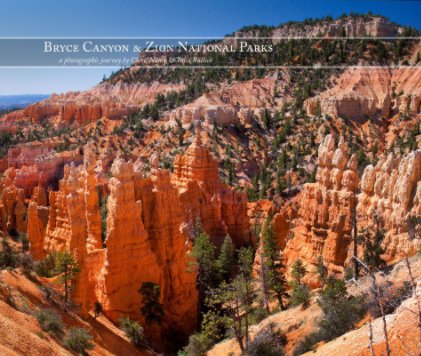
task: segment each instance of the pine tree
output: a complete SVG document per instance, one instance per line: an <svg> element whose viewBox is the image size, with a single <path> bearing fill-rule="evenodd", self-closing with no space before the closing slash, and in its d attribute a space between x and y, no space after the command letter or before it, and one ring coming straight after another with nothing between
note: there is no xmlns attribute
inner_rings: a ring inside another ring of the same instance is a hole
<svg viewBox="0 0 421 356"><path fill-rule="evenodd" d="M159 112L157 106L155 105L153 105L151 109L151 113L150 114L153 120L158 120L159 116Z"/></svg>
<svg viewBox="0 0 421 356"><path fill-rule="evenodd" d="M71 289L76 277L80 270L77 262L72 254L68 250L63 252L59 252L55 254L55 263L54 274L61 274L60 278L59 280L63 283L64 287L64 294L65 310L69 300Z"/></svg>
<svg viewBox="0 0 421 356"><path fill-rule="evenodd" d="M176 119L177 127L177 135L179 143L179 146L182 146L184 142L184 136L186 132L187 131L183 128L182 123L180 119Z"/></svg>
<svg viewBox="0 0 421 356"><path fill-rule="evenodd" d="M268 109L265 109L263 116L263 121L266 129L270 129L271 128L271 124L272 120L271 115Z"/></svg>
<svg viewBox="0 0 421 356"><path fill-rule="evenodd" d="M224 281L221 286L223 304L227 309L227 313L229 317L226 321L226 326L232 329L242 352L247 347L249 340L249 315L252 310L255 293L253 285L253 278L252 274L253 268L253 251L251 247L247 248L240 248L238 255L238 275L231 283L227 284Z"/></svg>
<svg viewBox="0 0 421 356"><path fill-rule="evenodd" d="M325 265L324 264L323 257L321 256L319 256L317 262L317 272L319 276L319 280L322 286L323 287L326 283L328 276L328 271Z"/></svg>
<svg viewBox="0 0 421 356"><path fill-rule="evenodd" d="M294 262L292 268L291 273L293 280L289 282L292 289L291 298L291 304L294 306L302 304L306 308L310 300L311 295L309 287L304 283L302 281L303 277L308 273L304 265L300 259L299 259Z"/></svg>
<svg viewBox="0 0 421 356"><path fill-rule="evenodd" d="M198 314L199 318L201 317L202 307L204 306L205 298L209 291L213 288L217 287L218 277L216 263L216 254L215 247L209 239L209 236L205 233L204 233L199 226L197 235L195 238L191 254L192 259L189 263L189 271L197 273L196 284L199 293Z"/></svg>
<svg viewBox="0 0 421 356"><path fill-rule="evenodd" d="M283 261L279 244L274 232L272 223L268 217L265 224L263 246L264 255L263 268L263 273L266 274L265 279L268 291L275 294L281 309L283 310L284 308L283 298L288 296L287 289L287 282L285 278L284 271L285 267Z"/></svg>
<svg viewBox="0 0 421 356"><path fill-rule="evenodd" d="M223 280L228 281L232 277L235 267L235 263L236 265L234 246L231 238L228 234L224 240L223 244L222 244L219 256L218 255L217 266L218 270Z"/></svg>
<svg viewBox="0 0 421 356"><path fill-rule="evenodd" d="M380 228L380 224L379 219L376 215L374 219L376 226L376 230L374 234L369 230L367 229L362 230L359 236L359 240L364 247L364 255L363 257L364 261L372 270L382 268L385 264L385 260L381 256L385 253L385 249L381 246L384 238L384 231Z"/></svg>
<svg viewBox="0 0 421 356"><path fill-rule="evenodd" d="M143 306L141 307L141 311L145 318L146 322L151 323L155 322L161 324L164 312L162 306L159 301L160 301L160 287L158 284L151 282L144 282L139 290L142 296Z"/></svg>
<svg viewBox="0 0 421 356"><path fill-rule="evenodd" d="M328 276L326 283L326 287L321 293L318 303L324 314L323 318L320 322L320 329L319 333L321 338L326 341L329 341L343 334L352 329L365 313L365 307L363 297L353 297L349 296L344 280L338 280Z"/></svg>
<svg viewBox="0 0 421 356"><path fill-rule="evenodd" d="M303 260L298 259L293 263L291 274L293 278L293 282L297 285L301 285L302 283L302 279L307 273L307 271L302 261Z"/></svg>
<svg viewBox="0 0 421 356"><path fill-rule="evenodd" d="M194 259L190 264L197 273L197 283L201 286L206 288L210 288L216 286L216 277L215 279L216 271L216 253L214 244L210 240L208 235L203 232L199 232L195 239L191 254Z"/></svg>

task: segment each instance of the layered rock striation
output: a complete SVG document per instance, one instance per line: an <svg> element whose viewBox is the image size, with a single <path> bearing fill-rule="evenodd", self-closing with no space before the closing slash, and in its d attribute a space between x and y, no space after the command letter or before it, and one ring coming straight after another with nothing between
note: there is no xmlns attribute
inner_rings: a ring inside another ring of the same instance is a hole
<svg viewBox="0 0 421 356"><path fill-rule="evenodd" d="M247 198L245 194L237 191L220 181L218 174L218 163L212 156L209 150L201 144L201 135L200 123L196 121L197 129L195 142L186 150L185 154L176 156L174 163L174 173L172 177L173 184L178 188L186 226L194 227L198 218L204 230L218 243L222 241L223 237L229 234L236 245L240 246L250 242L249 219L247 213Z"/></svg>
<svg viewBox="0 0 421 356"><path fill-rule="evenodd" d="M274 101L273 94L276 92L284 94L284 89L281 84L277 82L276 77L270 77L242 82L235 82L218 89L204 94L193 102L172 111L167 115L170 120L180 119L183 123L189 123L198 120L203 120L205 125L210 125L215 124L220 125L241 124L246 125L250 123L253 115L260 116L263 108L272 106Z"/></svg>
<svg viewBox="0 0 421 356"><path fill-rule="evenodd" d="M321 20L316 24L312 24L301 26L296 26L293 24L281 26L273 31L273 37L320 37L320 35L324 37L341 37L345 35L347 37L394 37L403 29L385 18L372 16L374 17L354 17L340 18L333 21Z"/></svg>
<svg viewBox="0 0 421 356"><path fill-rule="evenodd" d="M27 228L27 209L25 203L25 198L23 189L18 188L14 185L12 180L7 176L0 179L0 191L1 195L0 208L0 227L3 232L8 232L14 235L21 233L25 233Z"/></svg>
<svg viewBox="0 0 421 356"><path fill-rule="evenodd" d="M56 186L58 181L63 175L63 166L71 162L79 163L82 159L79 150L62 152L56 152L50 144L43 142L32 142L15 146L8 151L7 158L7 168L4 173L8 177L12 180L14 186L23 190L26 198L29 198L36 187L40 185L46 188L50 186Z"/></svg>
<svg viewBox="0 0 421 356"><path fill-rule="evenodd" d="M420 113L421 93L421 89L419 85L421 81L421 72L416 68L398 68L394 69L382 68L375 69L371 68L354 68L346 71L339 77L336 85L332 88L313 98L309 99L305 102L305 106L309 115L314 115L316 108L320 104L321 113L362 121L368 118L383 116L388 117L393 109L402 113L407 111L411 114L415 115Z"/></svg>
<svg viewBox="0 0 421 356"><path fill-rule="evenodd" d="M6 127L15 122L29 119L34 123L41 123L45 121L49 121L59 127L71 125L81 126L98 120L103 117L111 119L120 118L124 115L137 110L142 104L153 102L157 94L181 90L185 87L181 84L167 85L156 82L151 84L141 83L129 84L119 81L115 85L107 82L100 84L89 90L81 92L70 92L63 94L54 94L49 98L38 103L33 104L22 110L5 115L0 122Z"/></svg>
<svg viewBox="0 0 421 356"><path fill-rule="evenodd" d="M361 234L367 229L374 232L378 227L384 234L383 246L385 250L383 258L389 264L400 259L403 253L414 255L421 245L421 211L420 207L421 181L421 149L396 158L393 153L380 159L375 166L369 165L365 168L360 185L357 170L357 161L355 156L349 158L346 145L341 138L336 150L334 136L328 135L320 145L318 154L319 164L315 183L306 183L299 197L299 208L297 216L292 220L291 235L287 240L284 252L289 266L297 259L302 259L308 267L309 271L313 272L319 256L323 257L324 262L331 273L341 273L344 267L350 264L353 251L352 235L354 226L354 215L356 219L357 234ZM276 233L281 243L285 240L284 233ZM359 244L358 252L362 258L363 248Z"/></svg>
<svg viewBox="0 0 421 356"><path fill-rule="evenodd" d="M384 244L386 252L385 259L390 262L400 259L402 253L415 254L421 245L421 150L419 149L401 157L395 157L392 153L379 160L375 167L370 165L365 168L361 182L361 193L358 198L357 212L359 225L363 228L368 226L375 226L377 220L385 235Z"/></svg>
<svg viewBox="0 0 421 356"><path fill-rule="evenodd" d="M289 266L296 260L301 259L306 264L310 272L314 271L319 256L323 257L324 262L332 273L340 273L346 260L348 247L351 241L352 223L352 214L357 202L356 195L359 179L357 171L357 161L355 156L349 157L347 148L344 139L340 139L336 149L335 144L335 139L333 135L327 135L320 146L318 153L319 165L317 170L316 183L305 183L300 199L298 215L294 222L295 226L291 229L293 237L287 241L285 249L285 257Z"/></svg>

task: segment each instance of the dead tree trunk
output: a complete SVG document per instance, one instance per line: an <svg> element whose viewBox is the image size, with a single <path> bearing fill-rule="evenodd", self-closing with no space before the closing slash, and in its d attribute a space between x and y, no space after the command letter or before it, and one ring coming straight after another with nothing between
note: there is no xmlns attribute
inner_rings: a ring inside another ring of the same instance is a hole
<svg viewBox="0 0 421 356"><path fill-rule="evenodd" d="M421 348L421 307L419 299L417 295L416 294L416 282L414 277L412 271L408 258L407 254L405 254L405 261L412 286L417 308L418 316L419 339L419 348Z"/></svg>
<svg viewBox="0 0 421 356"><path fill-rule="evenodd" d="M357 262L359 264L366 270L366 272L370 277L372 281L372 286L375 298L381 312L383 325L383 330L385 339L386 347L386 355L389 356L391 355L391 353L388 335L387 330L387 324L384 309L383 304L381 300L381 292L379 284L378 284L374 273L372 273L368 266L356 257L353 257Z"/></svg>
<svg viewBox="0 0 421 356"><path fill-rule="evenodd" d="M354 194L354 202L352 215L353 233L353 241L354 247L353 247L354 267L354 279L358 281L359 271L359 266L357 258L358 249L357 248L358 231L357 230L357 221L356 204L357 206L355 191Z"/></svg>
<svg viewBox="0 0 421 356"><path fill-rule="evenodd" d="M373 337L372 326L371 319L369 319L369 329L370 345L370 351L372 356L375 356L374 352L373 343Z"/></svg>

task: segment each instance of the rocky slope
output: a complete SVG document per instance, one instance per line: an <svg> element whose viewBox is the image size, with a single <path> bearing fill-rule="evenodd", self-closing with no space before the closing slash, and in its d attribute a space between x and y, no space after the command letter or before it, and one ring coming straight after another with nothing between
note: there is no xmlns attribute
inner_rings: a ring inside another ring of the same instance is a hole
<svg viewBox="0 0 421 356"><path fill-rule="evenodd" d="M348 70L338 78L337 83L334 87L324 92L319 96L308 100L305 104L310 115L313 114L319 102L322 112L339 117L346 117L350 119L358 120L362 121L379 117L388 118L393 110L401 113L408 112L415 115L420 114L421 90L419 84L421 80L421 72L418 68L384 69L355 69Z"/></svg>
<svg viewBox="0 0 421 356"><path fill-rule="evenodd" d="M309 19L303 23L291 22L273 28L269 27L264 29L266 34L273 36L274 38L304 37L395 37L404 29L385 18L374 16L358 16L342 17L335 20L329 17L321 19ZM250 37L254 35L264 32L256 26L255 30L251 25L251 29L247 27L233 34L236 36Z"/></svg>
<svg viewBox="0 0 421 356"><path fill-rule="evenodd" d="M0 327L0 351L2 355L60 355L68 355L69 353L54 336L42 330L41 326L36 317L36 312L47 308L60 315L66 328L72 327L82 327L88 329L93 337L94 348L90 351L90 355L113 355L120 354L143 355L151 355L146 351L137 350L129 341L122 332L103 317L95 319L89 315L84 321L73 313L65 314L48 300L41 289L47 287L50 282L30 278L21 270L8 271L4 270L0 274L0 316L1 320Z"/></svg>
<svg viewBox="0 0 421 356"><path fill-rule="evenodd" d="M285 355L295 355L294 351L299 343L308 335L316 330L318 321L324 316L314 297L308 308L298 307L272 314L259 323L251 327L252 338L265 328L272 324L274 329L283 332L287 338L284 347ZM416 303L421 301L420 291L418 285L416 294L403 301L401 305L392 313L386 315L387 329L393 355L410 354L409 352L417 353L419 334L417 316L418 311ZM314 354L323 356L328 355L350 355L354 356L371 355L368 320L366 317L355 329L336 339L327 343L316 344L315 350L304 354L309 356ZM387 282L395 286L400 286L409 279L408 271L404 262L399 262L386 274L376 272L376 278L379 284ZM385 345L382 318L377 318L372 321L373 343L375 354L385 353ZM232 338L223 341L216 345L207 354L212 356L223 355L241 355L237 342ZM350 281L346 285L351 295L359 295L370 292L371 280L368 276L361 278L358 282ZM413 276L419 281L421 274L421 263L420 256L409 259Z"/></svg>
<svg viewBox="0 0 421 356"><path fill-rule="evenodd" d="M296 227L292 230L293 236L286 244L285 255L289 264L299 258L315 266L319 256L322 256L327 266L332 272L336 272L336 268L344 264L347 250L351 240L352 225L351 218L357 202L355 193L358 187L359 179L357 172L357 161L355 156L349 157L344 140L341 138L335 150L335 141L333 136L327 136L319 148L319 166L317 170L316 183L305 183L301 196L300 209L295 223Z"/></svg>

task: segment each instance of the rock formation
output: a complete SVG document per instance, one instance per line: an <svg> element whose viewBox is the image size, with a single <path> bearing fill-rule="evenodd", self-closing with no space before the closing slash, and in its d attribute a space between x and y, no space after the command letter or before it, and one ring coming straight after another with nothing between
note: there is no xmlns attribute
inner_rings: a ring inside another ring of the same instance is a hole
<svg viewBox="0 0 421 356"><path fill-rule="evenodd" d="M246 124L250 123L252 116L255 115L259 116L262 108L271 106L274 99L273 94L275 90L279 93L283 93L284 89L276 80L273 76L268 78L258 79L242 82L235 82L219 89L206 93L191 103L170 112L169 119L179 119L184 123L188 123L203 119L205 125L211 125L215 123L219 125L242 124Z"/></svg>
<svg viewBox="0 0 421 356"><path fill-rule="evenodd" d="M332 135L328 135L321 144L318 152L319 166L317 170L316 183L305 183L301 196L300 206L297 219L293 222L295 226L292 230L293 237L286 242L285 255L289 266L299 257L309 267L309 271L313 271L319 256L322 256L329 270L334 273L340 273L347 256L347 250L350 242L352 227L352 215L356 202L355 192L358 188L357 160L355 156L349 158L346 145L341 137L338 146L335 150L335 140Z"/></svg>
<svg viewBox="0 0 421 356"><path fill-rule="evenodd" d="M404 113L408 107L411 114L416 114L420 113L421 91L419 84L421 80L421 72L415 68L382 69L365 68L354 68L346 71L340 76L335 86L314 98L309 99L304 103L310 116L314 113L319 101L322 113L358 120L366 120L367 117L374 117L382 115L387 117L393 108Z"/></svg>
<svg viewBox="0 0 421 356"><path fill-rule="evenodd" d="M196 328L197 296L195 274L188 271L189 250L191 246L192 230L196 221L201 220L204 229L215 241L229 233L239 246L249 240L249 227L246 197L221 182L218 176L218 165L207 149L201 145L200 130L198 125L196 140L183 155L177 157L173 177L168 170L158 169L158 156L151 156L151 176L146 178L139 172L134 171L133 164L118 157L113 162L111 172L113 176L108 183L107 218L105 248L101 242L101 225L95 168L97 162L90 143L84 149L84 165L77 167L73 164L64 166L64 176L57 191L51 191L47 199L41 186L35 188L29 207L29 222L28 235L31 245L31 252L35 258L41 258L51 251L69 250L76 256L81 269L73 297L85 314L97 300L102 304L104 313L116 323L120 317L127 316L144 321L140 311L142 300L139 289L143 282L152 282L158 284L161 290L161 302L164 312L161 332L154 332L155 342L161 340L156 336L185 338ZM151 328L146 327L146 333L151 334Z"/></svg>
<svg viewBox="0 0 421 356"><path fill-rule="evenodd" d="M1 215L0 226L3 231L13 231L16 233L26 233L27 221L26 214L27 210L25 204L24 191L21 189L14 186L11 179L7 177L2 178L2 182L0 187L1 195L0 211Z"/></svg>
<svg viewBox="0 0 421 356"><path fill-rule="evenodd" d="M51 185L56 185L58 181L62 176L63 172L63 167L66 163L75 162L81 162L79 150L56 153L48 143L33 142L14 146L8 151L7 160L7 168L4 174L13 181L13 185L18 188L22 188L26 198L30 197L34 188L40 185L46 188Z"/></svg>
<svg viewBox="0 0 421 356"><path fill-rule="evenodd" d="M345 18L340 18L333 21L321 20L316 24L312 24L301 26L296 26L293 24L281 26L273 31L273 37L319 37L320 33L324 37L342 37L344 31L345 37L394 37L403 29L384 18L374 16L369 18L357 17L353 18L349 17Z"/></svg>
<svg viewBox="0 0 421 356"><path fill-rule="evenodd" d="M117 157L112 166L113 177L109 183L110 195L107 202L107 226L106 251L105 256L107 263L103 268L100 279L103 285L102 289L103 295L101 299L104 310L111 319L117 321L120 316L135 314L138 319L140 315L140 297L138 290L143 282L147 281L159 283L161 276L161 272L158 266L155 255L151 248L142 218L142 202L136 199L135 193L133 165Z"/></svg>
<svg viewBox="0 0 421 356"><path fill-rule="evenodd" d="M177 155L174 161L174 173L172 179L173 184L179 188L181 204L185 217L185 222L191 226L195 225L197 219L199 218L203 228L218 244L229 233L235 244L239 246L250 242L249 221L247 214L247 198L245 194L236 191L219 180L218 173L218 164L207 148L201 145L201 135L200 122L196 121L196 140L186 151L184 155Z"/></svg>
<svg viewBox="0 0 421 356"><path fill-rule="evenodd" d="M379 160L374 168L371 164L365 168L361 183L361 191L357 208L358 219L360 227L375 226L374 218L378 219L381 227L386 233L384 244L386 251L385 259L389 262L399 259L401 251L413 255L421 245L421 212L420 208L421 188L421 150L419 149L397 159L392 153Z"/></svg>
<svg viewBox="0 0 421 356"><path fill-rule="evenodd" d="M94 171L96 164L96 158L92 147L87 147L85 151L84 160L84 193L84 201L86 210L87 230L87 248L89 252L102 247L101 236L101 216L99 206L99 198L96 184L96 177Z"/></svg>

